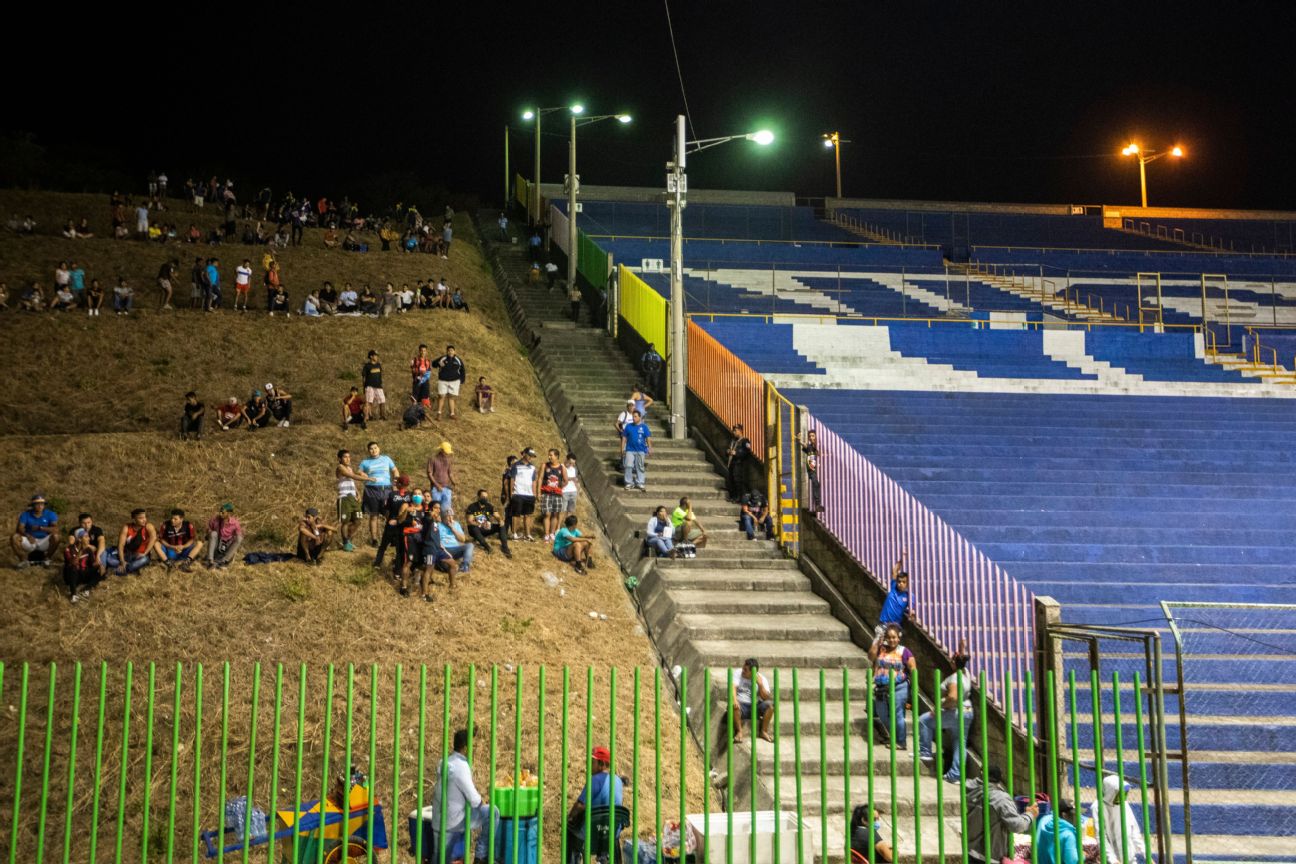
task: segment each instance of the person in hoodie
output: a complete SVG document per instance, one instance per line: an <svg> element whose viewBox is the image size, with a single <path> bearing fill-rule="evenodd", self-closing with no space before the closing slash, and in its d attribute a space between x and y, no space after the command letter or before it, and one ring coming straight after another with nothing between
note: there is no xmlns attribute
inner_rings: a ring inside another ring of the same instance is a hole
<svg viewBox="0 0 1296 864"><path fill-rule="evenodd" d="M1080 844L1075 819L1075 808L1071 801L1064 799L1059 802L1057 813L1050 813L1039 819L1035 836L1035 844L1037 864L1080 864Z"/></svg>
<svg viewBox="0 0 1296 864"><path fill-rule="evenodd" d="M989 807L989 862L996 864L1014 853L1013 834L1031 830L1039 808L1033 804L1020 814L1012 794L1004 787L1002 773L998 766L990 766L986 773L988 784L983 784L981 777L970 778L965 785L968 817L967 841L969 858L973 861L986 862L986 842L983 807Z"/></svg>
<svg viewBox="0 0 1296 864"><path fill-rule="evenodd" d="M1096 828L1101 827L1101 839L1107 864L1123 864L1122 829L1128 844L1129 864L1145 861L1146 852L1143 836L1132 807L1126 800L1130 787L1119 776L1111 774L1104 777L1101 803L1096 801L1091 805L1090 816L1093 820ZM1122 827L1122 814L1124 818L1124 830Z"/></svg>

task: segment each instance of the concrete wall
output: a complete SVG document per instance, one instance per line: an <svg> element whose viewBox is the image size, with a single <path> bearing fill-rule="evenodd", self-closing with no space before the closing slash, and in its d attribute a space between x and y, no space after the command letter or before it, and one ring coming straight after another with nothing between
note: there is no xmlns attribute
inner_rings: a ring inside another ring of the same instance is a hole
<svg viewBox="0 0 1296 864"><path fill-rule="evenodd" d="M1110 205L1104 205L1102 212L1104 220L1114 220L1116 227L1120 227L1120 220L1125 218L1144 219L1165 218L1263 220L1292 221L1296 219L1296 212L1289 211L1164 207L1150 207Z"/></svg>

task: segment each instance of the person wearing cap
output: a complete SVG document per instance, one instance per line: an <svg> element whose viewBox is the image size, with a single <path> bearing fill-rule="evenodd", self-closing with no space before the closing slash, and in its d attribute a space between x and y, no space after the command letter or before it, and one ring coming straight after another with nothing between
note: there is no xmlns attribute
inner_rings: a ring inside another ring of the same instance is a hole
<svg viewBox="0 0 1296 864"><path fill-rule="evenodd" d="M272 383L266 382L265 391L270 411L274 419L278 421L278 426L285 428L290 426L292 410L292 395L281 388L277 389Z"/></svg>
<svg viewBox="0 0 1296 864"><path fill-rule="evenodd" d="M14 534L11 538L11 546L17 559L18 569L24 568L31 564L45 565L51 553L56 549L59 542L58 515L51 509L47 508L44 493L37 492L31 496L28 508L18 515Z"/></svg>
<svg viewBox="0 0 1296 864"><path fill-rule="evenodd" d="M623 779L611 772L611 754L606 746L595 746L591 754L591 773L571 807L567 817L569 861L573 864L582 857L585 833L586 809L592 810L623 806L624 786Z"/></svg>
<svg viewBox="0 0 1296 864"><path fill-rule="evenodd" d="M131 512L131 519L121 529L116 547L106 550L104 561L106 567L115 571L117 575L122 576L139 571L150 563L150 554L157 542L158 534L156 527L148 520L147 511L143 508L137 508Z"/></svg>
<svg viewBox="0 0 1296 864"><path fill-rule="evenodd" d="M236 396L230 396L227 401L221 404L217 409L218 424L222 431L227 431L238 427L248 420Z"/></svg>
<svg viewBox="0 0 1296 864"><path fill-rule="evenodd" d="M228 501L219 506L217 513L207 523L208 536L207 555L207 569L228 567L234 561L243 538L243 532L240 522L233 514L234 506Z"/></svg>
<svg viewBox="0 0 1296 864"><path fill-rule="evenodd" d="M520 459L509 468L505 475L505 484L509 502L511 539L516 540L535 541L530 532L530 522L535 509L535 491L537 476L537 467L531 462L537 453L528 446L521 453Z"/></svg>
<svg viewBox="0 0 1296 864"><path fill-rule="evenodd" d="M744 721L752 723L754 713L759 737L766 741L773 741L770 729L773 718L773 697L768 681L759 671L759 663L756 658L747 658L735 677L730 699L734 720L733 731L735 744L743 740Z"/></svg>
<svg viewBox="0 0 1296 864"><path fill-rule="evenodd" d="M438 370L437 392L439 397L436 412L436 420L441 418L443 409L448 401L449 419L457 419L456 406L460 388L466 377L466 370L462 359L456 355L455 345L446 345L445 353L431 364Z"/></svg>
<svg viewBox="0 0 1296 864"><path fill-rule="evenodd" d="M411 497L409 492L410 478L406 474L397 475L395 489L388 497L384 510L385 521L382 534L375 554L374 567L381 568L385 552L389 546L394 548L396 573L400 570L404 557L404 550L402 524L406 519L408 510L411 505Z"/></svg>
<svg viewBox="0 0 1296 864"><path fill-rule="evenodd" d="M633 413L635 409L635 403L633 399L627 399L625 405L624 410L618 414L615 423L617 433L619 437L623 431L625 426L634 422Z"/></svg>
<svg viewBox="0 0 1296 864"><path fill-rule="evenodd" d="M243 409L243 415L247 422L247 430L252 431L267 427L272 419L267 402L262 391L256 388L252 393Z"/></svg>
<svg viewBox="0 0 1296 864"><path fill-rule="evenodd" d="M317 565L322 561L322 557L333 534L337 532L337 527L324 523L317 509L313 507L307 508L299 523L296 550L296 557L306 563Z"/></svg>
<svg viewBox="0 0 1296 864"><path fill-rule="evenodd" d="M168 520L164 523L158 540L154 546L154 552L158 561L168 568L177 564L183 572L191 570L194 559L198 557L204 545L202 540L198 539L197 533L192 523L186 519L184 511L177 508L170 512Z"/></svg>
<svg viewBox="0 0 1296 864"><path fill-rule="evenodd" d="M437 501L447 510L452 507L452 491L455 485L455 479L453 469L453 450L451 442L442 440L435 454L427 461L426 472L430 484L429 495L431 499Z"/></svg>
<svg viewBox="0 0 1296 864"><path fill-rule="evenodd" d="M388 499L391 495L393 478L399 475L399 470L393 459L381 453L378 443L370 440L367 445L368 458L362 460L359 466L360 472L368 478L364 481L363 496L361 500L363 512L369 516L368 525L371 545L377 546L382 532L383 516L385 512Z"/></svg>

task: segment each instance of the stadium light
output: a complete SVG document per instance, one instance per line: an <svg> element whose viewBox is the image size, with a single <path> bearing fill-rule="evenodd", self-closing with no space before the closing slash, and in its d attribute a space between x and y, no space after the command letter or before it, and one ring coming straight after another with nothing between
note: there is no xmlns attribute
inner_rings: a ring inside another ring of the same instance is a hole
<svg viewBox="0 0 1296 864"><path fill-rule="evenodd" d="M525 110L522 114L522 119L535 122L534 133L534 154L533 177L534 183L528 207L532 225L538 225L540 221L540 190L541 122L543 115L554 111L569 110L576 114L583 110L583 106L573 105L574 106L540 107Z"/></svg>
<svg viewBox="0 0 1296 864"><path fill-rule="evenodd" d="M682 276L682 211L686 205L687 183L685 168L687 155L735 140L748 140L762 146L771 144L775 137L772 131L765 129L743 134L688 141L685 136L685 116L677 115L673 157L667 164L667 203L671 211L670 329L667 350L670 368L670 381L671 439L680 440L687 436L686 356L685 309Z"/></svg>
<svg viewBox="0 0 1296 864"><path fill-rule="evenodd" d="M1157 151L1144 149L1137 142L1132 142L1122 149L1121 154L1127 156L1133 156L1138 160L1140 171L1141 204L1144 209L1148 207L1146 176L1146 165L1165 155L1169 155L1175 158L1182 158L1184 154L1183 146L1175 145L1170 151Z"/></svg>
<svg viewBox="0 0 1296 864"><path fill-rule="evenodd" d="M631 123L631 115L623 113L583 116L584 106L578 104L571 107L569 151L569 168L567 181L568 211L567 283L569 292L576 284L578 261L577 200L579 180L576 170L576 131L578 127L610 119L614 119L623 125Z"/></svg>
<svg viewBox="0 0 1296 864"><path fill-rule="evenodd" d="M843 143L850 143L849 139L842 139L839 131L835 131L831 133L825 133L822 135L824 147L834 149L836 176L836 195L839 200L842 196L841 168L840 155L840 145Z"/></svg>

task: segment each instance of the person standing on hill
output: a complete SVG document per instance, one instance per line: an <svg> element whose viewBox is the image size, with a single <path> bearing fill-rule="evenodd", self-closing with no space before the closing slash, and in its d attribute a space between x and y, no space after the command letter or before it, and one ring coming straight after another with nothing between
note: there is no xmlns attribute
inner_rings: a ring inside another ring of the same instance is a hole
<svg viewBox="0 0 1296 864"><path fill-rule="evenodd" d="M167 260L162 264L157 275L157 279L160 295L159 311L172 309L172 299L175 279L178 273L179 263L178 259Z"/></svg>
<svg viewBox="0 0 1296 864"><path fill-rule="evenodd" d="M250 259L246 259L236 268L235 287L236 293L234 305L235 311L246 311L248 307L248 302L250 290L250 283L252 272Z"/></svg>
<svg viewBox="0 0 1296 864"><path fill-rule="evenodd" d="M807 432L807 440L801 447L804 457L806 474L810 489L810 503L812 512L820 513L824 510L822 500L819 471L819 453L817 435L816 431L812 429Z"/></svg>
<svg viewBox="0 0 1296 864"><path fill-rule="evenodd" d="M196 309L200 307L206 294L206 264L201 256L194 258L194 263L191 269L191 308Z"/></svg>
<svg viewBox="0 0 1296 864"><path fill-rule="evenodd" d="M442 441L436 453L427 461L426 472L430 485L428 493L430 500L440 503L443 509L449 511L452 507L452 491L455 485L453 466L453 449L450 441Z"/></svg>
<svg viewBox="0 0 1296 864"><path fill-rule="evenodd" d="M219 259L215 257L210 257L207 262L205 270L206 284L205 282L206 293L204 299L204 309L210 313L221 307L221 296L219 266Z"/></svg>
<svg viewBox="0 0 1296 864"><path fill-rule="evenodd" d="M416 355L409 364L412 378L412 399L425 407L430 407L430 386L432 362L426 344L419 344Z"/></svg>
<svg viewBox="0 0 1296 864"><path fill-rule="evenodd" d="M337 452L337 464L335 468L335 476L337 487L337 513L340 538L343 544L343 551L353 551L352 538L362 517L362 509L357 485L357 481L366 482L372 479L369 475L352 467L352 457L349 450L342 449Z"/></svg>
<svg viewBox="0 0 1296 864"><path fill-rule="evenodd" d="M438 381L437 390L439 398L437 407L436 418L441 419L443 409L448 399L449 407L449 419L457 419L457 400L462 383L466 377L466 369L462 359L457 356L454 345L447 345L444 354L432 364L438 369Z"/></svg>
<svg viewBox="0 0 1296 864"><path fill-rule="evenodd" d="M363 512L368 515L370 545L377 547L381 534L381 528L388 500L392 493L393 479L400 474L396 464L390 457L382 454L378 442L370 441L367 446L368 457L359 464L360 472L366 476L362 500Z"/></svg>
<svg viewBox="0 0 1296 864"><path fill-rule="evenodd" d="M537 476L537 467L531 462L536 454L532 448L528 447L522 451L520 459L512 464L505 474L505 490L508 496L508 503L511 519L510 527L512 534L511 539L531 542L535 540L530 531L530 523L535 507L535 492Z"/></svg>
<svg viewBox="0 0 1296 864"><path fill-rule="evenodd" d="M369 350L366 363L362 367L362 379L364 390L364 412L366 420L373 419L375 412L379 420L385 420L385 406L386 402L382 376L382 365L377 351Z"/></svg>
<svg viewBox="0 0 1296 864"><path fill-rule="evenodd" d="M544 542L549 542L553 540L563 519L564 508L563 491L566 481L566 472L560 458L560 451L556 449L549 449L547 462L541 467L540 482L541 502L545 528Z"/></svg>

